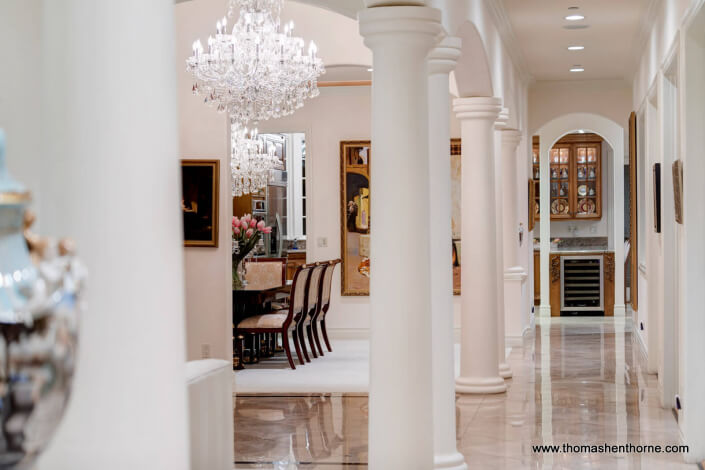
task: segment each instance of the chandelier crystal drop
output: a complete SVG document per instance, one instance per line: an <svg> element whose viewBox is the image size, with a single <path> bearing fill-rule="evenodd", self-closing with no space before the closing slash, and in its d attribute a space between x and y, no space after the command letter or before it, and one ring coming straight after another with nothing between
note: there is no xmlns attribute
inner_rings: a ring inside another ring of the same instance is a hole
<svg viewBox="0 0 705 470"><path fill-rule="evenodd" d="M194 76L193 92L204 97L204 101L221 112L227 112L232 120L244 126L249 122L257 122L291 114L303 105L304 99L318 96L317 78L325 72L322 60L317 55L316 45L311 41L306 51L303 39L292 36L293 21L282 26L280 18L282 0L230 0L228 16L233 17L239 6L239 18L228 34L228 18L217 21L215 36L209 36L205 50L199 39L193 45L193 54L187 61L187 68Z"/></svg>
<svg viewBox="0 0 705 470"><path fill-rule="evenodd" d="M233 196L240 196L258 191L267 185L271 169L279 167L284 164L275 154L275 149L273 145L265 146L265 142L258 135L257 129L250 131L234 123L231 127L231 157L232 191Z"/></svg>

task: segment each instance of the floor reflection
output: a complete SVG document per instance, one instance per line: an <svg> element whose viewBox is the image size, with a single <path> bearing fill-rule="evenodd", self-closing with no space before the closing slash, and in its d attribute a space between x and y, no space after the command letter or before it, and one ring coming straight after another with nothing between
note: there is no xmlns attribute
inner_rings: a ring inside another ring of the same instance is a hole
<svg viewBox="0 0 705 470"><path fill-rule="evenodd" d="M317 396L246 396L237 398L235 406L235 444L236 468L264 468L285 470L319 468L325 469L367 467L367 396L326 394Z"/></svg>
<svg viewBox="0 0 705 470"><path fill-rule="evenodd" d="M526 338L522 347L513 348L508 360L514 372L506 394L481 396L459 395L456 400L458 448L465 456L469 469L581 469L596 468L619 469L697 469L695 465L684 465L682 454L592 453L539 453L534 451L533 445L594 445L655 444L662 446L680 444L679 432L673 413L659 406L656 376L646 375L646 363L635 340L630 321L608 318L557 318L539 322L531 336ZM289 397L245 396L236 398L235 427L236 468L301 469L346 469L367 467L367 398L363 396L339 395Z"/></svg>

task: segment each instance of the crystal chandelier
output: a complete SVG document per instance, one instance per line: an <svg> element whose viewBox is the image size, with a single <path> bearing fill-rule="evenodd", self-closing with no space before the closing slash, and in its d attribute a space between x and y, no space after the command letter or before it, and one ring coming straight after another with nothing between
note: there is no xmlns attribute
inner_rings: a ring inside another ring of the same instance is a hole
<svg viewBox="0 0 705 470"><path fill-rule="evenodd" d="M232 190L233 196L239 196L260 190L267 185L270 170L282 165L282 161L276 156L274 146L270 144L265 150L265 144L263 140L258 138L258 134L256 129L248 134L248 130L239 126L237 123L231 126L231 156Z"/></svg>
<svg viewBox="0 0 705 470"><path fill-rule="evenodd" d="M292 36L293 22L282 27L280 19L281 0L230 0L228 16L232 17L239 5L239 17L231 32L227 31L228 19L224 18L216 24L216 35L209 37L206 52L198 39L193 46L193 54L187 61L187 68L194 76L193 92L204 97L206 103L215 107L221 112L227 112L232 120L244 126L248 123L289 115L302 106L304 99L318 96L317 79L325 70L321 59L316 56L317 49L312 40L306 53L303 39Z"/></svg>

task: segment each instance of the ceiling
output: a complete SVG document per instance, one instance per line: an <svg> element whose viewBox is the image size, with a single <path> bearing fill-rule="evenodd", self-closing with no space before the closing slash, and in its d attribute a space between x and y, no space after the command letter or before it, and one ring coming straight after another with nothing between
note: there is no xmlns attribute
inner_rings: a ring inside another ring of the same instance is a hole
<svg viewBox="0 0 705 470"><path fill-rule="evenodd" d="M651 0L503 0L505 10L530 73L535 80L566 80L623 79L631 81L638 59L639 44L643 39L645 32L643 28ZM586 17L580 21L568 21L564 18L570 14L579 14ZM568 45L582 45L586 48L581 51L568 51ZM574 65L582 65L586 71L578 73L569 72ZM572 27L588 25L585 29L564 29L568 25ZM575 5L578 10L568 10Z"/></svg>

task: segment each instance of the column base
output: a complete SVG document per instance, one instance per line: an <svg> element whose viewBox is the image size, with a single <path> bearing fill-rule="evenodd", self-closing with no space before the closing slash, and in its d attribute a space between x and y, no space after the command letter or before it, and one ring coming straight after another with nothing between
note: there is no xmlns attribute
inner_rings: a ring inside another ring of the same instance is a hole
<svg viewBox="0 0 705 470"><path fill-rule="evenodd" d="M503 378L503 379L507 379L512 377L512 371L510 367L506 362L503 362L499 364L499 376Z"/></svg>
<svg viewBox="0 0 705 470"><path fill-rule="evenodd" d="M474 377L460 377L456 378L456 393L475 394L493 394L506 392L507 388L506 384L503 378L498 375L497 377L476 378Z"/></svg>
<svg viewBox="0 0 705 470"><path fill-rule="evenodd" d="M624 317L626 314L626 306L623 304L619 305L615 303L613 311L613 315L616 317Z"/></svg>
<svg viewBox="0 0 705 470"><path fill-rule="evenodd" d="M549 305L543 305L543 304L539 306L538 311L540 317L546 318L550 318L551 316L551 306Z"/></svg>
<svg viewBox="0 0 705 470"><path fill-rule="evenodd" d="M435 455L434 460L434 470L467 470L467 464L465 463L465 459L463 455L457 452L451 454Z"/></svg>

